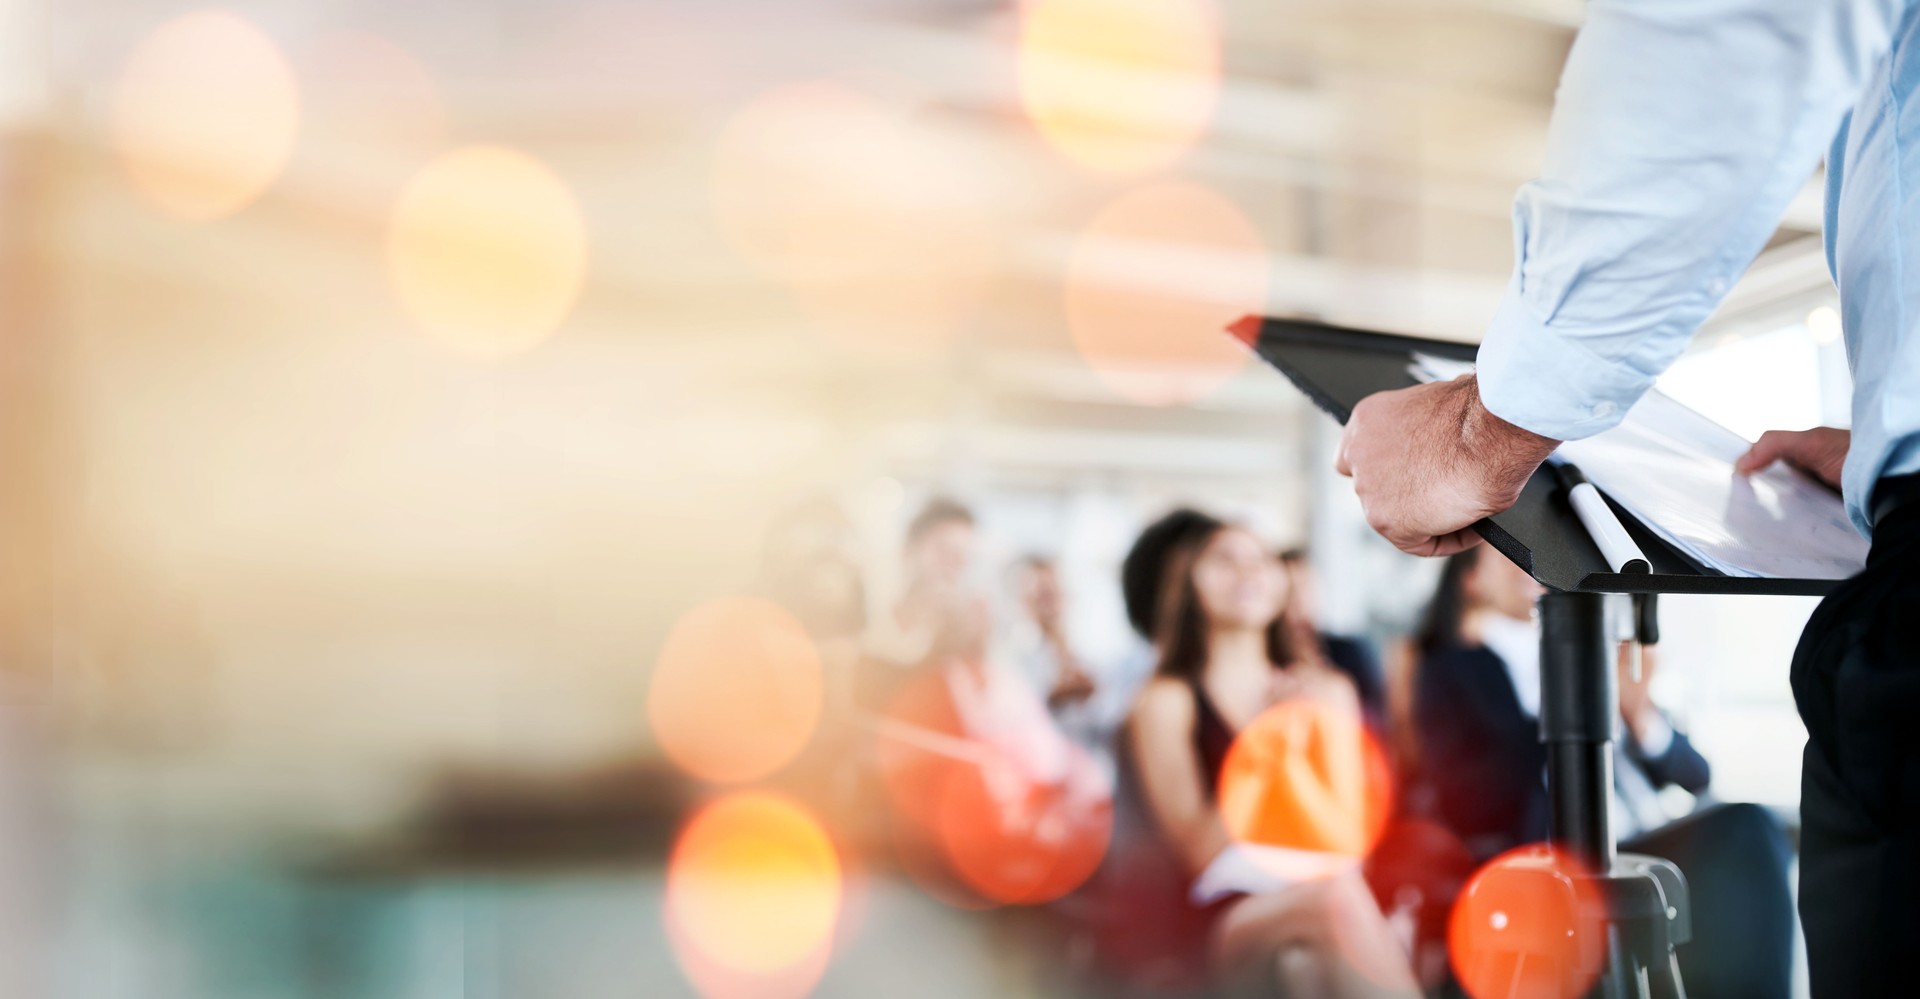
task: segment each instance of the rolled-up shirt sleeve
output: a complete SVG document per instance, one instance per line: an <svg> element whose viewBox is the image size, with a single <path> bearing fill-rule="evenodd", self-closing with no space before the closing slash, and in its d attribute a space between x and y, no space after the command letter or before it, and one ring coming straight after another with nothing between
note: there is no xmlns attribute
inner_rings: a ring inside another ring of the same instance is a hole
<svg viewBox="0 0 1920 999"><path fill-rule="evenodd" d="M1515 271L1478 354L1480 394L1488 411L1525 429L1557 439L1579 439L1612 427L1672 361L1763 246L1794 195L1811 175L1872 68L1888 49L1906 0L1592 0L1560 81L1541 176L1523 187L1514 204Z"/></svg>

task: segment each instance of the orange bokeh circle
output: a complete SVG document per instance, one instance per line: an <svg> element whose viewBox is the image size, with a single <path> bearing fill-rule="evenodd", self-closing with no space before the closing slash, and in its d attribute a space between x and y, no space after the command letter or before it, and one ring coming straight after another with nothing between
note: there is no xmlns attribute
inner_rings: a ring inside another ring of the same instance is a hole
<svg viewBox="0 0 1920 999"><path fill-rule="evenodd" d="M665 905L669 932L682 967L704 994L715 999L734 997L800 997L811 991L826 967L843 899L842 871L836 851L823 829L805 810L781 797L760 793L742 793L723 798L698 812L679 836L669 862Z"/></svg>
<svg viewBox="0 0 1920 999"><path fill-rule="evenodd" d="M1174 405L1193 401L1234 377L1249 361L1245 347L1223 331L1229 323L1243 316L1265 311L1270 278L1265 246L1254 224L1227 199L1207 189L1184 183L1164 183L1134 190L1109 203L1086 227L1073 245L1065 279L1065 311L1068 330L1079 353L1115 394L1146 405Z"/></svg>
<svg viewBox="0 0 1920 999"><path fill-rule="evenodd" d="M1448 955L1462 987L1476 999L1503 999L1514 994L1537 999L1570 999L1587 994L1600 971L1605 953L1604 896L1597 882L1585 875L1586 868L1576 858L1541 844L1512 850L1489 861L1468 882L1454 906L1448 929Z"/></svg>
<svg viewBox="0 0 1920 999"><path fill-rule="evenodd" d="M912 877L931 895L959 908L1041 904L1065 896L1089 880L1104 858L1112 836L1112 794L1109 780L1090 755L1062 737L1055 747L1063 753L1060 766L1044 778L1007 749L968 733L955 709L940 670L930 670L908 682L891 698L876 754L893 809L896 853Z"/></svg>
<svg viewBox="0 0 1920 999"><path fill-rule="evenodd" d="M944 787L938 815L938 834L943 851L954 872L968 887L994 902L1011 905L1033 905L1054 901L1077 889L1091 877L1106 854L1112 834L1112 802L1090 756L1077 747L1068 746L1070 761L1063 781L1056 783L1036 781L1011 760L990 758L982 765L954 773Z"/></svg>
<svg viewBox="0 0 1920 999"><path fill-rule="evenodd" d="M939 670L929 669L907 679L887 695L883 726L875 735L875 758L894 813L906 822L924 829L936 829L946 786L972 765L958 754L943 751L950 746L969 753L972 745L961 742L961 723Z"/></svg>
<svg viewBox="0 0 1920 999"><path fill-rule="evenodd" d="M1112 174L1139 174L1165 166L1186 152L1205 132L1211 121L1221 85L1221 40L1217 14L1204 0L1034 0L1022 11L1018 63L1019 87L1023 108L1042 136L1066 158L1089 169Z"/></svg>
<svg viewBox="0 0 1920 999"><path fill-rule="evenodd" d="M658 658L649 691L648 708L653 733L666 754L687 773L700 779L724 784L763 778L791 762L814 735L823 708L824 680L818 650L798 620L780 606L762 598L724 598L699 606L682 617L670 634Z"/></svg>
<svg viewBox="0 0 1920 999"><path fill-rule="evenodd" d="M1301 697L1270 707L1236 736L1223 763L1219 781L1219 810L1229 834L1238 842L1362 858L1369 855L1385 830L1393 802L1391 771L1387 755L1356 709Z"/></svg>

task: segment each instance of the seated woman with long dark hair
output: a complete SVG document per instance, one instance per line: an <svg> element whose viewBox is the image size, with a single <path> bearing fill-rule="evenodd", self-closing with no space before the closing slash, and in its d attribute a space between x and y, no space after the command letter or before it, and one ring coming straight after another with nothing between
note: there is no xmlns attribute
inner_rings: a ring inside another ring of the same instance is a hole
<svg viewBox="0 0 1920 999"><path fill-rule="evenodd" d="M1413 683L1419 769L1438 816L1481 860L1548 836L1548 799L1543 777L1547 754L1539 735L1539 631L1532 612L1542 587L1505 558L1483 545L1450 558L1417 641L1419 656ZM1689 996L1785 999L1790 987L1794 919L1787 881L1788 846L1773 816L1753 804L1716 804L1669 822L1656 792L1670 784L1700 795L1710 783L1710 766L1646 694L1656 652L1650 646L1640 675L1624 667L1628 650L1623 646L1620 674L1622 721L1615 757L1614 819L1622 850L1662 857L1675 862L1690 883L1693 941L1677 951Z"/></svg>
<svg viewBox="0 0 1920 999"><path fill-rule="evenodd" d="M1347 723L1334 730L1356 734L1365 730L1354 679L1311 651L1290 649L1284 619L1287 579L1274 554L1250 531L1188 511L1178 511L1143 535L1165 541L1149 628L1158 653L1156 674L1140 695L1121 741L1122 774L1177 876L1165 882L1169 897L1156 907L1155 931L1201 950L1212 982L1269 986L1286 996L1417 996L1408 959L1353 862L1310 874L1240 879L1218 873L1241 845L1229 832L1220 807L1222 773L1236 738L1277 705L1305 704ZM1151 880L1135 870L1136 884Z"/></svg>

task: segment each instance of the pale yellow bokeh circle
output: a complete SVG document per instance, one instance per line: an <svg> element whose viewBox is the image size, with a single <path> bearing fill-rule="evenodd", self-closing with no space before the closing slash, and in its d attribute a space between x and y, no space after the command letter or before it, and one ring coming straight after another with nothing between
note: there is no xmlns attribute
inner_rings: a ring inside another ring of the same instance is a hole
<svg viewBox="0 0 1920 999"><path fill-rule="evenodd" d="M117 83L111 115L112 145L137 191L160 210L180 218L199 221L231 215L257 199L285 169L300 125L300 97L293 69L277 44L254 24L232 13L207 9L182 15L155 29L133 49Z"/></svg>
<svg viewBox="0 0 1920 999"><path fill-rule="evenodd" d="M1022 13L1018 59L1019 89L1024 111L1047 141L1071 161L1103 173L1135 175L1157 170L1183 155L1205 132L1211 123L1221 83L1221 42L1217 14L1206 0L1031 0Z"/></svg>
<svg viewBox="0 0 1920 999"><path fill-rule="evenodd" d="M426 333L463 355L501 359L531 349L550 335L569 314L584 284L589 243L583 214L571 190L555 172L531 156L505 147L477 145L456 149L435 159L414 176L397 200L388 235L388 259L396 292L409 317Z"/></svg>
<svg viewBox="0 0 1920 999"><path fill-rule="evenodd" d="M668 861L664 914L679 963L699 992L710 999L798 999L813 992L827 966L844 899L841 859L825 831L807 811L785 798L760 791L725 796L697 812L681 833Z"/></svg>

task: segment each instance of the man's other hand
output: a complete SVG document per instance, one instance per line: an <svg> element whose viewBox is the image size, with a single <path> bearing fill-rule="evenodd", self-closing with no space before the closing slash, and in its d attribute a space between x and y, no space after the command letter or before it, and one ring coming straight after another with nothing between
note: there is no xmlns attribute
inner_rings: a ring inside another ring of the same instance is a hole
<svg viewBox="0 0 1920 999"><path fill-rule="evenodd" d="M1837 490L1841 487L1842 468L1850 447L1850 430L1823 427L1800 431L1767 431L1736 463L1735 468L1740 474L1747 475L1763 470L1778 461L1784 461Z"/></svg>
<svg viewBox="0 0 1920 999"><path fill-rule="evenodd" d="M1356 404L1344 432L1336 468L1352 477L1370 526L1403 551L1422 556L1446 556L1480 543L1471 524L1511 507L1531 474L1559 443L1515 426L1489 413L1481 403L1474 375L1371 395Z"/></svg>

